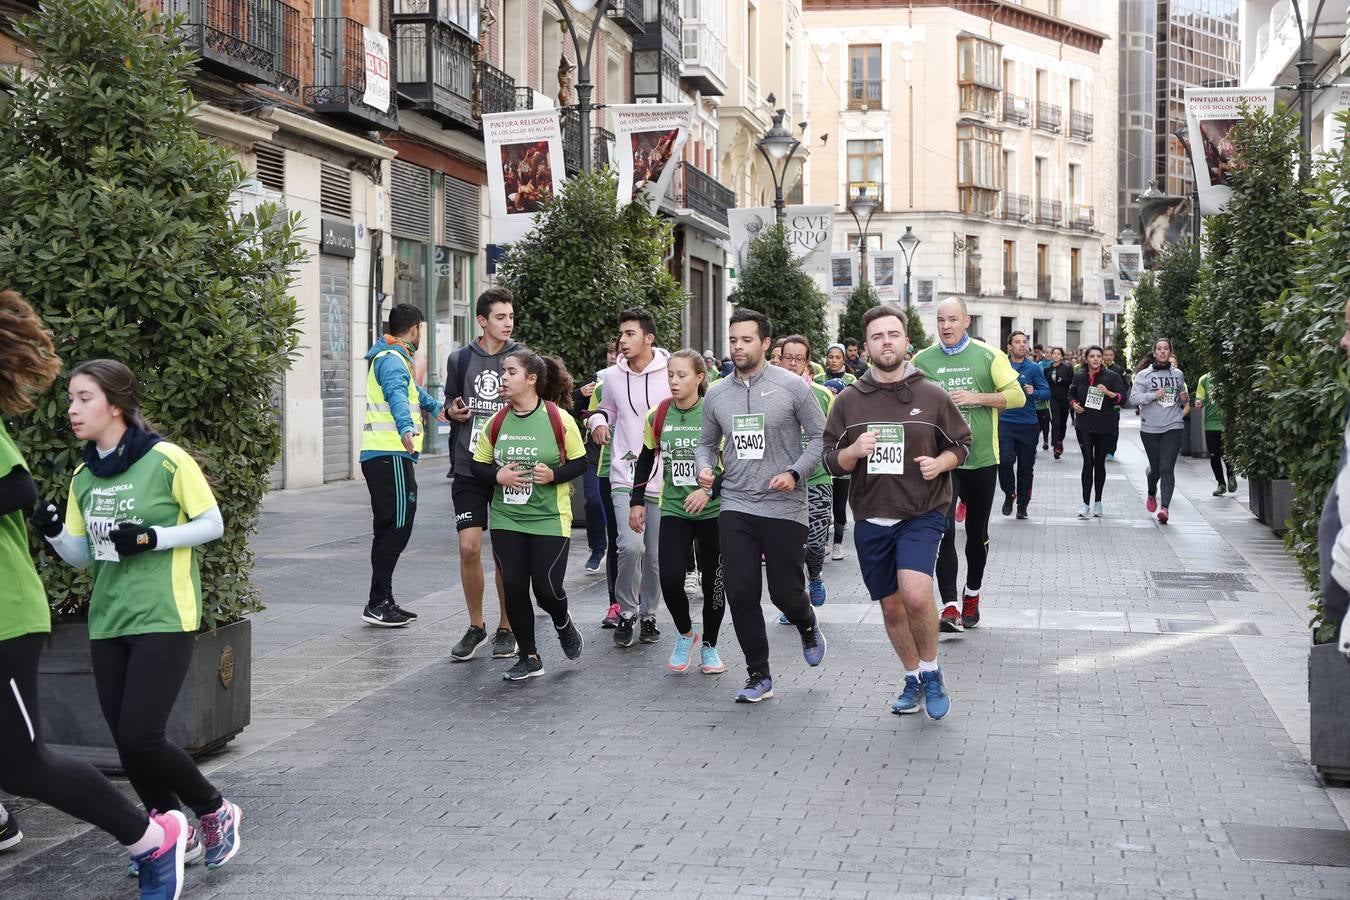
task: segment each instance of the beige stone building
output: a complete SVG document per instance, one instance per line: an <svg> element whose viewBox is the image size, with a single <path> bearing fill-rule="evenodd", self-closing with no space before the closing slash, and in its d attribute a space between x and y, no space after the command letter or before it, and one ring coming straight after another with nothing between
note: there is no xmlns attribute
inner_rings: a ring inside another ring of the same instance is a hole
<svg viewBox="0 0 1350 900"><path fill-rule="evenodd" d="M881 203L867 231L870 250L898 251L897 241L909 226L922 241L913 255L913 299L927 319L940 299L958 295L969 303L975 335L1000 346L1011 330L1022 329L1046 345L1078 346L1102 340L1104 323L1100 308L1102 266L1116 236L1117 53L1108 36L1116 33L1118 5L1080 0L1028 0L1020 4L990 0L887 2L880 0L805 0L805 22L811 46L808 87L810 160L804 177L808 203L832 203L841 211L835 234L835 252L857 249L861 235L845 208L860 191L875 192ZM894 278L903 283L905 265L901 256Z"/></svg>

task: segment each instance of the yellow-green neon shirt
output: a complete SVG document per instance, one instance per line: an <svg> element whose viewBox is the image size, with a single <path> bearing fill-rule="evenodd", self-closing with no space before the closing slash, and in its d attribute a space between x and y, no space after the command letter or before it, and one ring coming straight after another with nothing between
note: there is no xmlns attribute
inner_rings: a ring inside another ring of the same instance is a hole
<svg viewBox="0 0 1350 900"><path fill-rule="evenodd" d="M940 344L934 344L917 353L912 360L912 364L950 393L960 390L982 393L1001 393L1018 383L1018 374L1004 353L972 337L962 351L950 355L943 353ZM991 407L960 407L960 412L972 430L972 444L967 460L960 469L976 469L996 465L1000 462L998 431L998 410Z"/></svg>
<svg viewBox="0 0 1350 900"><path fill-rule="evenodd" d="M38 633L50 633L51 617L44 587L37 573L29 551L26 518L23 510L15 510L0 517L0 586L0 640ZM0 420L0 479L17 470L28 471L28 465Z"/></svg>
<svg viewBox="0 0 1350 900"><path fill-rule="evenodd" d="M501 484L495 484L490 508L489 529L508 530L543 536L570 536L572 518L571 505L572 482L541 485L530 484L527 492L507 492ZM512 411L506 414L495 445L491 440L490 428L484 427L474 454L475 461L503 466L511 463L542 464L557 468L561 463L561 457L546 407L542 401L530 415L521 416ZM586 453L579 429L573 417L560 409L566 453L569 460L583 459Z"/></svg>
<svg viewBox="0 0 1350 900"><path fill-rule="evenodd" d="M685 499L698 488L697 484L675 484L677 474L682 482L697 478L697 470L693 457L701 435L703 416L703 398L688 410L681 411L672 400L668 409L661 436L661 482L656 485L648 484L646 497L658 500L661 515L694 520L714 519L720 511L720 500L709 500L701 514L691 516L684 508ZM655 420L657 406L649 411L645 421L643 447L656 451Z"/></svg>

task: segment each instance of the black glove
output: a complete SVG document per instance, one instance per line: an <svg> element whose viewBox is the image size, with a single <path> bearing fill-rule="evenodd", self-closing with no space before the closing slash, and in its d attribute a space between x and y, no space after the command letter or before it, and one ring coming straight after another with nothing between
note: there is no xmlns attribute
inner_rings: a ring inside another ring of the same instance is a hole
<svg viewBox="0 0 1350 900"><path fill-rule="evenodd" d="M58 505L50 501L39 501L29 518L29 522L36 531L48 538L55 538L60 535L64 527L63 515Z"/></svg>
<svg viewBox="0 0 1350 900"><path fill-rule="evenodd" d="M130 556L155 549L157 545L157 535L151 527L128 523L119 525L109 532L109 537L120 557Z"/></svg>

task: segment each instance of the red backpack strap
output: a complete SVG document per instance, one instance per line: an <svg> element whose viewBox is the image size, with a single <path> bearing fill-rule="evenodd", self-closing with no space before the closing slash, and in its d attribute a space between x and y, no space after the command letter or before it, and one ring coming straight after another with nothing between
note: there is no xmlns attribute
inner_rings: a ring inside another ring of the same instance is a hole
<svg viewBox="0 0 1350 900"><path fill-rule="evenodd" d="M510 409L509 405L499 410L492 418L488 426L488 433L490 444L495 447L506 417Z"/></svg>
<svg viewBox="0 0 1350 900"><path fill-rule="evenodd" d="M560 457L560 465L564 465L568 462L565 445L565 435L561 412L557 405L549 401L545 401L546 409L558 448Z"/></svg>
<svg viewBox="0 0 1350 900"><path fill-rule="evenodd" d="M653 420L653 430L656 447L654 448L658 453L661 449L661 437L664 425L672 399L667 398L660 401L656 408Z"/></svg>

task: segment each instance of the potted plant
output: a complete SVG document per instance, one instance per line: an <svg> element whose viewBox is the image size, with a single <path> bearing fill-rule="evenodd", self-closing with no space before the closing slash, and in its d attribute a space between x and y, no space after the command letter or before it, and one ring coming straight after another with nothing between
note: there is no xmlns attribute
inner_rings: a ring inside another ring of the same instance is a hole
<svg viewBox="0 0 1350 900"><path fill-rule="evenodd" d="M117 0L69 0L42 5L40 15L16 26L37 60L34 71L18 80L0 111L0 223L0 283L20 290L45 320L67 365L99 356L121 360L142 376L143 410L172 439L200 457L226 524L225 536L200 550L204 616L195 661L170 723L170 739L197 753L219 746L248 724L251 648L248 614L262 608L250 580L253 559L246 540L256 527L268 469L279 456L282 436L268 399L297 347L297 308L288 291L303 253L293 235L299 220L270 205L236 216L231 203L247 176L227 150L197 135L186 78L195 66L174 20ZM80 746L101 763L115 767L116 755L93 689L86 624L90 577L59 562L34 539L33 549L53 607L54 631L41 682L44 725L50 743ZM64 398L55 392L13 424L12 432L31 462L43 497L63 498L80 453L67 421Z"/></svg>

